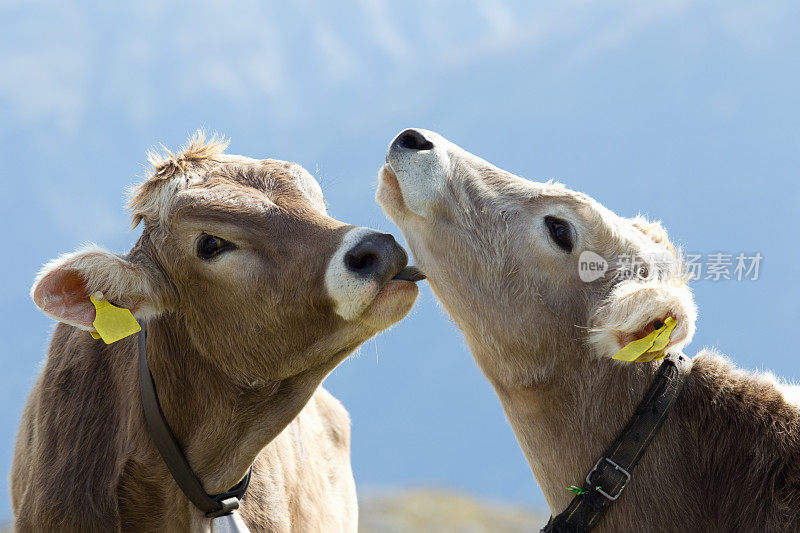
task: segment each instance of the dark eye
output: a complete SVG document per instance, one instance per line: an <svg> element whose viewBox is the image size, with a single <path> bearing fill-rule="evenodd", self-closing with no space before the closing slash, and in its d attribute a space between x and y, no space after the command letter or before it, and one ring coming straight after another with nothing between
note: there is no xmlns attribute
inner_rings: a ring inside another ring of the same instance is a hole
<svg viewBox="0 0 800 533"><path fill-rule="evenodd" d="M204 260L210 259L221 252L235 248L234 244L214 235L203 234L200 238L197 245L197 253L198 257Z"/></svg>
<svg viewBox="0 0 800 533"><path fill-rule="evenodd" d="M546 216L544 220L551 238L560 248L567 252L571 252L573 248L573 234L572 229L569 223L561 219L551 216Z"/></svg>

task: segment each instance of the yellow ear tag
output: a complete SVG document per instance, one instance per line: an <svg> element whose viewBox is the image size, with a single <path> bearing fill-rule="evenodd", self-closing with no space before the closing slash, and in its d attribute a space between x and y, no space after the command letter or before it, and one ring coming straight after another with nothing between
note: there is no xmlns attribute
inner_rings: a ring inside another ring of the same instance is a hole
<svg viewBox="0 0 800 533"><path fill-rule="evenodd" d="M618 360L629 362L647 362L665 357L664 349L668 346L670 336L676 325L676 320L672 317L667 317L664 322L664 326L644 337L631 342L616 353L612 358Z"/></svg>
<svg viewBox="0 0 800 533"><path fill-rule="evenodd" d="M128 309L118 307L113 305L104 298L101 292L97 292L90 295L90 299L96 310L96 317L93 323L96 332L91 332L92 337L96 339L100 338L108 345L140 331L141 327Z"/></svg>

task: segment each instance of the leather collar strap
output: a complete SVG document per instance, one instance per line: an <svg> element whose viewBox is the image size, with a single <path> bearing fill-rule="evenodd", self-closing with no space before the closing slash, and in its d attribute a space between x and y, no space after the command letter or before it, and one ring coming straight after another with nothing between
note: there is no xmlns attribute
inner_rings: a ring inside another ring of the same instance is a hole
<svg viewBox="0 0 800 533"><path fill-rule="evenodd" d="M171 430L162 412L151 373L148 366L146 347L146 329L144 321L139 321L141 328L138 338L138 357L140 392L148 431L160 454L176 483L191 502L209 517L215 517L230 513L239 507L239 503L249 484L252 472L252 466L245 477L236 485L227 491L216 495L209 495L191 468L177 440Z"/></svg>
<svg viewBox="0 0 800 533"><path fill-rule="evenodd" d="M610 446L588 474L579 494L571 502L565 511L550 520L541 531L547 533L574 533L588 531L598 523L604 511L619 498L626 484L631 478L631 473L673 407L683 387L689 368L689 362L684 355L667 355L656 375L652 385L625 428L614 443Z"/></svg>

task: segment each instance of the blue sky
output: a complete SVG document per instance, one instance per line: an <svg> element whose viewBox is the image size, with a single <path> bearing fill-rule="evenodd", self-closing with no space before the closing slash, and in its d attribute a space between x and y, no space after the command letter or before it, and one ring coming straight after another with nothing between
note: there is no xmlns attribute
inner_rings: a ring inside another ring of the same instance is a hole
<svg viewBox="0 0 800 533"><path fill-rule="evenodd" d="M663 221L673 238L691 252L762 253L760 280L694 283L700 313L697 336L686 352L713 345L746 368L770 369L790 379L800 378L800 364L792 340L798 318L800 159L800 6L790 2L601 1L539 2L464 1L206 2L167 3L146 0L129 5L0 0L0 155L3 161L0 215L7 245L2 270L0 377L0 474L7 480L16 429L25 398L42 363L52 325L31 303L27 293L37 269L47 260L89 241L123 252L136 240L123 207L124 187L142 178L146 151L159 143L176 148L199 126L231 137L230 152L297 161L315 174L324 188L331 214L340 219L397 233L373 201L377 171L390 138L405 126L430 128L502 167L530 179L558 179L624 215L644 214ZM449 487L483 497L544 507L544 503L491 388L476 368L458 332L425 286L416 307L404 322L367 344L328 379L325 385L346 405L353 419L353 462L357 484L363 489L415 486ZM0 522L11 517L6 484L0 484Z"/></svg>

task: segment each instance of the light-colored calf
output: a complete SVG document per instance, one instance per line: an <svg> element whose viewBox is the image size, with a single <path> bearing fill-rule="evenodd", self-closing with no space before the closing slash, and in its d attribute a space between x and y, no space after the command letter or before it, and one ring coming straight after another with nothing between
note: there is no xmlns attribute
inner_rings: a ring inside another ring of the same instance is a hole
<svg viewBox="0 0 800 533"><path fill-rule="evenodd" d="M207 531L210 521L188 501L172 479L145 428L138 386L136 335L109 345L88 335L96 316L88 295L100 290L112 303L129 309L148 324L147 349L149 363L165 416L206 491L214 495L235 485L253 464L253 477L239 511L252 531L356 531L357 516L356 494L349 459L350 431L348 414L338 401L319 386L327 374L362 342L402 318L412 306L418 290L413 282L393 278L405 268L408 257L391 236L344 224L327 216L321 190L312 177L297 164L273 160L259 160L224 154L225 144L196 137L181 154L153 157L154 174L133 192L131 204L135 224L145 223L140 239L127 255L116 255L94 246L63 256L45 266L31 291L34 302L58 322L47 359L25 409L16 447L11 480L15 525L18 531Z"/></svg>
<svg viewBox="0 0 800 533"><path fill-rule="evenodd" d="M653 380L659 362L633 364L612 360L611 356L630 341L646 336L669 315L678 321L668 349L677 353L693 336L696 314L692 296L680 271L679 259L660 224L619 217L588 197L553 183L535 183L516 177L467 152L429 130L404 130L390 145L376 197L388 215L396 222L439 299L463 332L476 361L494 387L553 514L559 514L574 496L565 487L582 484L586 475L623 428ZM678 403L642 459L620 500L610 507L599 526L606 531L800 531L800 410L791 400L793 391L770 376L745 373L706 349L696 356ZM586 283L579 274L579 259L585 251L601 255L611 266L605 275Z"/></svg>

